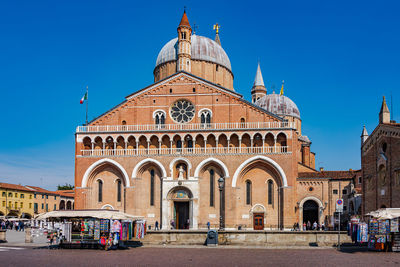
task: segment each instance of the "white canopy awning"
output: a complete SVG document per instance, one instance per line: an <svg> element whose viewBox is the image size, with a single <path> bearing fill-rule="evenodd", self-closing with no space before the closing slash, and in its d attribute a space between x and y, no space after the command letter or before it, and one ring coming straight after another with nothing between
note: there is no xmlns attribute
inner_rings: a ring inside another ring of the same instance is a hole
<svg viewBox="0 0 400 267"><path fill-rule="evenodd" d="M373 211L372 211L365 215L371 216L378 219L390 219L399 218L400 216L400 208L384 208Z"/></svg>
<svg viewBox="0 0 400 267"><path fill-rule="evenodd" d="M53 211L45 213L40 214L35 217L36 220L57 219L58 218L93 218L103 219L126 220L138 220L143 219L143 216L136 216L117 211L111 210L65 210L63 211Z"/></svg>

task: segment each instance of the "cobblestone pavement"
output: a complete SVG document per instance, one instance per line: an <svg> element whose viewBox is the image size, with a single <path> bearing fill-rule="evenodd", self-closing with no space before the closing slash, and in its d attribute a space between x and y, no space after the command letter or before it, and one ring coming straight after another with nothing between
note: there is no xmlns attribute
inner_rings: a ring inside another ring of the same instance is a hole
<svg viewBox="0 0 400 267"><path fill-rule="evenodd" d="M133 248L126 250L111 251L89 250L67 250L35 249L31 248L19 249L5 248L0 249L0 261L2 266L117 266L220 266L309 266L391 266L400 264L400 254L392 253L384 253L361 251L356 251L353 249L347 249L343 252L339 252L334 249L288 249L284 250L236 248L166 248L150 247Z"/></svg>

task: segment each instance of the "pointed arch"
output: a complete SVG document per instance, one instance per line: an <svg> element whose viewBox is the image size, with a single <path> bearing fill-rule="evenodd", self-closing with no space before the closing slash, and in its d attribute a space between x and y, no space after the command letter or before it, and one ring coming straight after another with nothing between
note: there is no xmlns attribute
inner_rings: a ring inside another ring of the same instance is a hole
<svg viewBox="0 0 400 267"><path fill-rule="evenodd" d="M199 177L200 172L203 167L207 164L211 162L213 162L220 166L224 172L224 177L227 178L229 177L229 173L228 169L224 163L220 160L219 159L210 157L211 158L208 158L199 163L199 164L196 168L195 172L194 173L194 177Z"/></svg>
<svg viewBox="0 0 400 267"><path fill-rule="evenodd" d="M87 187L88 180L90 175L95 169L101 165L108 164L110 164L117 168L118 168L122 175L125 182L126 187L130 187L130 182L129 177L125 169L117 162L111 159L106 158L97 161L90 166L86 171L83 177L81 187Z"/></svg>
<svg viewBox="0 0 400 267"><path fill-rule="evenodd" d="M251 158L250 158L243 162L236 170L232 180L232 187L236 187L237 180L240 174L245 167L249 164L255 161L260 160L267 162L270 165L278 172L281 177L282 181L283 187L287 187L288 185L286 176L282 168L273 160L265 156L256 156Z"/></svg>
<svg viewBox="0 0 400 267"><path fill-rule="evenodd" d="M162 177L167 177L167 174L165 169L163 165L158 161L154 159L150 158L145 158L147 159L144 159L137 164L133 170L131 178L132 176L133 180L135 178L137 178L138 170L139 172L140 167L147 163L153 163L159 167L162 173Z"/></svg>

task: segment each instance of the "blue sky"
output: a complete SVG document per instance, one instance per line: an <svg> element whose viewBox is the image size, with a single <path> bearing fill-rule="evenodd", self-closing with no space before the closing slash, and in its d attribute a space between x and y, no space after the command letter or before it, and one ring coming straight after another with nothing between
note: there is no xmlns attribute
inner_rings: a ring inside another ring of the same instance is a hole
<svg viewBox="0 0 400 267"><path fill-rule="evenodd" d="M89 118L94 118L125 99L124 97L152 83L154 64L159 51L165 43L176 36L176 28L186 5L190 22L198 25L197 34L213 38L212 25L217 22L221 25L220 34L222 45L230 58L235 77L234 88L248 99L259 59L267 88L271 93L271 87L279 88L281 80L285 80L285 94L299 106L303 123L303 134L312 139L312 151L316 152L316 166L331 170L360 168L360 134L364 123L370 133L377 124L382 95L393 96L394 120L400 120L400 82L398 78L400 57L400 20L398 15L399 1L261 1L257 2L207 1L139 1L71 1L0 1L0 87L2 99L1 115L0 181L41 186L54 190L57 184L74 183L74 134L76 127L85 121L84 105L78 104L85 87L89 85Z"/></svg>

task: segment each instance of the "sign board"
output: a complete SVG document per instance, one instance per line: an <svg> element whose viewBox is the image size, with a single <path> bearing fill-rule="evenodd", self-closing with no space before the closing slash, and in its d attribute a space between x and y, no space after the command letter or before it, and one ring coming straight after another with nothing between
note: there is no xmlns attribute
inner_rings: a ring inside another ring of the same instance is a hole
<svg viewBox="0 0 400 267"><path fill-rule="evenodd" d="M337 199L336 204L336 212L338 212L342 213L343 211L343 199Z"/></svg>

